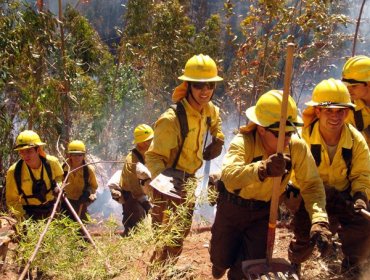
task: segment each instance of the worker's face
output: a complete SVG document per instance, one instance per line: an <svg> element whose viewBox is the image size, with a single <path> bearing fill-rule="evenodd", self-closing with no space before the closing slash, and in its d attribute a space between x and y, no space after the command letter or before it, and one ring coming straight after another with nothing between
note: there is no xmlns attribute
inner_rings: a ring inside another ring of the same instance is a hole
<svg viewBox="0 0 370 280"><path fill-rule="evenodd" d="M84 157L85 159L85 154L83 153L72 153L69 155L70 161L71 159L71 164L73 167L77 167L82 165L83 163Z"/></svg>
<svg viewBox="0 0 370 280"><path fill-rule="evenodd" d="M366 100L370 98L370 83L365 84L360 84L348 85L347 87L350 94L352 100L357 100L361 99Z"/></svg>
<svg viewBox="0 0 370 280"><path fill-rule="evenodd" d="M349 110L348 108L330 108L316 107L315 110L316 115L319 120L320 128L320 130L324 130L328 132L336 132L341 131L344 124L346 118L348 114Z"/></svg>
<svg viewBox="0 0 370 280"><path fill-rule="evenodd" d="M38 167L41 160L38 152L38 147L33 147L31 148L19 150L19 154L22 160L24 160L25 163L32 168L36 168Z"/></svg>
<svg viewBox="0 0 370 280"><path fill-rule="evenodd" d="M144 141L146 142L137 143L137 148L141 151L146 152L149 148L151 144L152 140L151 138L150 140Z"/></svg>
<svg viewBox="0 0 370 280"><path fill-rule="evenodd" d="M189 98L191 100L188 100L191 105L195 104L196 107L200 107L202 108L211 100L216 85L215 82L191 82L191 91L192 93Z"/></svg>
<svg viewBox="0 0 370 280"><path fill-rule="evenodd" d="M257 130L261 138L262 143L265 150L268 155L269 155L273 154L277 152L278 135L278 131L273 130L263 127L259 126L258 125ZM285 133L284 143L284 147L287 147L290 141L293 132L290 131Z"/></svg>

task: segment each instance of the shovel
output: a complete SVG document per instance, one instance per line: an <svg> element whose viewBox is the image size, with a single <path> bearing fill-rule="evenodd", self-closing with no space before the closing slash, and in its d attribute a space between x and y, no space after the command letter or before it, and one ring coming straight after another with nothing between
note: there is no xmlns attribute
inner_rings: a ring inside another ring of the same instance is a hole
<svg viewBox="0 0 370 280"><path fill-rule="evenodd" d="M289 277L293 277L293 279L299 279L293 268L289 262L282 258L272 258L275 238L276 225L278 210L279 192L281 181L281 177L273 177L273 183L272 196L271 200L269 221L267 239L266 259L259 259L243 261L242 264L242 270L247 279L289 279ZM294 44L292 43L288 43L287 48L287 55L285 69L284 86L281 111L277 148L277 152L282 154L284 150L285 130L287 115L288 100L290 89L290 82L293 62Z"/></svg>

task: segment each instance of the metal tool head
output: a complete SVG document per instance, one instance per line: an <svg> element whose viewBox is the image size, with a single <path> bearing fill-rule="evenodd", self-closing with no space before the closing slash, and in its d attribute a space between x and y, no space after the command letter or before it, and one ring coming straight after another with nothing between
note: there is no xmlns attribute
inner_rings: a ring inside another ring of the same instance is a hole
<svg viewBox="0 0 370 280"><path fill-rule="evenodd" d="M182 199L178 194L177 190L176 190L172 181L173 178L171 177L166 176L161 173L150 182L150 186L157 190L158 191L163 194L171 197L177 199Z"/></svg>
<svg viewBox="0 0 370 280"><path fill-rule="evenodd" d="M294 268L289 262L282 258L273 258L269 261L266 259L261 259L247 260L242 262L242 269L243 273L247 279L280 279L289 279L300 280Z"/></svg>

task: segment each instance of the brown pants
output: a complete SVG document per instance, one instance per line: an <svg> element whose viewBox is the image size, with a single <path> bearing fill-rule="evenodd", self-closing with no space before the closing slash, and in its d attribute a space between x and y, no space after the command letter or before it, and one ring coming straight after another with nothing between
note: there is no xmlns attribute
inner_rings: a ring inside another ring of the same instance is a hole
<svg viewBox="0 0 370 280"><path fill-rule="evenodd" d="M230 269L228 273L228 279L244 279L241 264L243 260L266 258L267 237L269 213L269 203L258 201L243 205L243 201L247 202L250 200L244 200L240 198L235 200L229 199L223 194L220 194L215 220L211 230L212 234L210 248L210 258L213 265L221 269Z"/></svg>
<svg viewBox="0 0 370 280"><path fill-rule="evenodd" d="M127 233L134 227L142 220L146 217L146 213L144 209L140 203L130 195L127 199L122 206L123 208L123 218L122 222L125 228L125 233Z"/></svg>
<svg viewBox="0 0 370 280"><path fill-rule="evenodd" d="M342 243L342 250L345 257L345 261L351 266L357 266L368 258L370 253L370 222L360 215L354 212L350 196L348 195L347 199L343 197L343 193L336 192L335 194L327 195L327 202L326 209L329 216L330 228L333 234L338 233L340 239ZM295 236L289 247L289 258L291 262L298 263L303 262L309 258L313 250L313 246L310 242L309 234L310 234L311 223L303 202L302 202L299 209L295 214L293 220L293 228Z"/></svg>
<svg viewBox="0 0 370 280"><path fill-rule="evenodd" d="M182 228L180 234L173 238L172 243L177 245L165 246L162 248L158 248L151 257L151 261L153 262L163 263L170 259L174 259L180 255L183 249L183 244L184 240L189 233L191 228L192 217L194 209L194 205L190 205L188 212L186 215L189 220L185 221L180 221ZM153 189L153 198L154 206L151 213L153 224L154 227L168 223L169 216L167 214L167 210L176 211L177 207L185 202L185 198L178 199L170 197L161 193L155 189Z"/></svg>
<svg viewBox="0 0 370 280"><path fill-rule="evenodd" d="M69 201L75 211L79 216L81 220L87 220L87 207L88 207L87 203L82 203L78 200L75 200L69 199ZM67 205L64 201L62 201L61 206L61 210L71 219L77 222L74 216L71 211Z"/></svg>

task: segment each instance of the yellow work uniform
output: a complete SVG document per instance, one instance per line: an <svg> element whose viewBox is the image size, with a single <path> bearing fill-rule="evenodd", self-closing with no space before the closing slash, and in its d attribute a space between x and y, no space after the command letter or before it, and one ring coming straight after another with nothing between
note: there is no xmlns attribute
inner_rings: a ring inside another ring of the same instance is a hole
<svg viewBox="0 0 370 280"><path fill-rule="evenodd" d="M188 102L185 98L180 101L184 106L186 112L189 131L183 146L176 168L189 174L193 174L201 167L203 160L203 153L204 139L208 128L207 121L207 117L211 118L210 132L213 137L224 140L224 136L221 129L221 121L219 108L210 102L205 106L201 112L196 111ZM169 109L162 114L155 124L154 137L150 147L146 154L146 165L154 178L160 173L166 169L172 167L183 140L181 136L181 131L179 122L174 109Z"/></svg>
<svg viewBox="0 0 370 280"><path fill-rule="evenodd" d="M365 139L367 143L367 144L369 148L370 140L370 128L368 128L370 124L370 109L360 98L359 100L355 100L353 103L357 106L353 109L356 111L361 111L362 118L363 122L363 129L361 132ZM354 113L351 109L346 120L346 122L351 124L356 127L356 124L354 116Z"/></svg>
<svg viewBox="0 0 370 280"><path fill-rule="evenodd" d="M19 193L16 183L15 176L15 171L16 163L11 166L7 172L6 179L6 202L8 209L14 209L17 217L22 217L26 214L22 206L29 205L42 205L41 201L36 198L27 198L28 205L22 194ZM54 200L54 195L51 189L51 182L47 174L45 166L40 165L40 167L36 169L31 169L34 177L37 180L43 179L45 183L48 191L50 190L46 195L46 200L43 204L46 204ZM25 162L23 162L21 172L21 187L25 195L28 196L33 194L32 191L33 182L27 166ZM53 156L46 155L46 159L50 166L52 174L52 180L59 182L61 182L63 178L63 171L61 166L57 158ZM43 173L41 176L41 171L43 168Z"/></svg>
<svg viewBox="0 0 370 280"><path fill-rule="evenodd" d="M310 134L311 127L307 127L302 130L302 135L305 141L310 145L317 144L321 145L321 161L318 170L325 186L332 187L341 192L351 187L351 195L357 192L365 192L370 199L370 160L368 147L366 142L359 131L350 125L343 125L341 136L331 164L329 157L327 147L319 132L319 122L316 122L313 127ZM351 168L349 176L347 178L347 167L342 155L342 148L351 149L352 153Z"/></svg>
<svg viewBox="0 0 370 280"><path fill-rule="evenodd" d="M269 158L265 152L260 138L258 133L254 132L250 132L245 134L240 133L234 137L230 145L228 152L225 156L222 169L222 179L228 192L231 193L237 193L243 199L263 201L267 202L271 200L272 194L273 178L269 177L261 182L258 175L258 168L260 161ZM294 135L284 153L291 155L292 170L296 176L296 180L299 182L301 194L305 202L305 206L313 223L322 221L327 222L328 220L325 208L325 191L323 185L316 168L315 162L305 142ZM283 193L291 175L290 171L283 179L281 184L279 194Z"/></svg>
<svg viewBox="0 0 370 280"><path fill-rule="evenodd" d="M83 167L81 167L81 168L77 170L70 173L69 173L67 181L64 190L68 199L75 200L79 200L84 190L85 184ZM91 193L95 193L98 187L98 185L95 174L93 166L87 165L89 175L88 178L88 185L91 190ZM67 165L65 166L64 167L64 171L68 172L68 165Z"/></svg>
<svg viewBox="0 0 370 280"><path fill-rule="evenodd" d="M131 192L132 195L134 199L136 199L144 195L145 195L143 188L140 184L140 182L136 174L136 165L139 161L140 162L136 155L131 151L126 157L124 166L123 167L120 180L120 185L123 190ZM144 159L144 155L140 153L142 156Z"/></svg>

